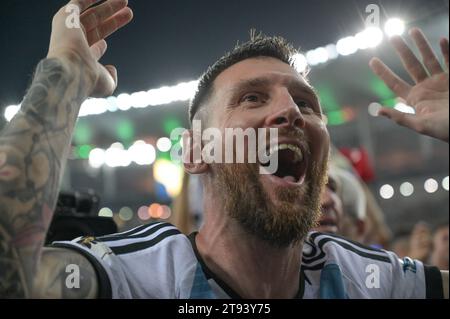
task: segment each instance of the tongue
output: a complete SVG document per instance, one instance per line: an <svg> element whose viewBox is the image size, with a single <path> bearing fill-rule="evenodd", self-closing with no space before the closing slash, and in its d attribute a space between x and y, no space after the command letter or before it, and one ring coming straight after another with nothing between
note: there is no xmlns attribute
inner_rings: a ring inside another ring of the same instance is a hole
<svg viewBox="0 0 450 319"><path fill-rule="evenodd" d="M286 181L291 182L296 182L296 179L292 176L285 176L282 178Z"/></svg>

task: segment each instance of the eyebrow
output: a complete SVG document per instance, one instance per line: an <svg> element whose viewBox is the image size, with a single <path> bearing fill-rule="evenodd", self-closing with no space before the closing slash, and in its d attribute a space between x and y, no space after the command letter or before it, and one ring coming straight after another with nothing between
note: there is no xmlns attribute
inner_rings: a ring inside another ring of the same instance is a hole
<svg viewBox="0 0 450 319"><path fill-rule="evenodd" d="M252 89L262 88L271 86L277 80L270 77L263 76L249 79L241 80L228 91L233 95L233 96L240 93L245 90ZM317 93L315 89L297 79L289 77L291 78L281 80L282 83L287 86L290 91L299 91L307 94L313 97L315 101L319 104L319 98Z"/></svg>

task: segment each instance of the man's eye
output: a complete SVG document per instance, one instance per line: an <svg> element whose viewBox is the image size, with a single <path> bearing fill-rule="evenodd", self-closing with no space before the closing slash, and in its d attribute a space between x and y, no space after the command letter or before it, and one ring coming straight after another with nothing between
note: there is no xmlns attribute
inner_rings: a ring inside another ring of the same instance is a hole
<svg viewBox="0 0 450 319"><path fill-rule="evenodd" d="M312 106L308 101L302 100L297 101L296 103L300 109L305 108L312 108Z"/></svg>
<svg viewBox="0 0 450 319"><path fill-rule="evenodd" d="M336 185L332 183L327 184L328 188L333 192L336 193L337 191Z"/></svg>
<svg viewBox="0 0 450 319"><path fill-rule="evenodd" d="M329 178L328 181L327 186L332 192L336 193L337 191L337 185L335 181L333 179Z"/></svg>
<svg viewBox="0 0 450 319"><path fill-rule="evenodd" d="M243 97L245 98L241 99L245 102L256 102L260 101L260 97L258 95L254 94L250 94Z"/></svg>

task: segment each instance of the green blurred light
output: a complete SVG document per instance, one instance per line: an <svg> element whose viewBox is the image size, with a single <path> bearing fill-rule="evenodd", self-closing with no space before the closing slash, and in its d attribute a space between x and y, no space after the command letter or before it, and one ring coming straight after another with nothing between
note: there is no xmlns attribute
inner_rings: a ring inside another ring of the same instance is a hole
<svg viewBox="0 0 450 319"><path fill-rule="evenodd" d="M327 113L328 125L333 126L341 125L345 123L346 122L344 114L341 110L337 110L339 111L335 111L329 112Z"/></svg>
<svg viewBox="0 0 450 319"><path fill-rule="evenodd" d="M76 125L74 133L74 142L79 145L81 144L85 144L89 143L92 137L92 131L89 125L83 121L80 120Z"/></svg>
<svg viewBox="0 0 450 319"><path fill-rule="evenodd" d="M174 129L182 127L181 123L180 122L177 118L168 118L164 120L163 125L163 129L166 135L169 136Z"/></svg>
<svg viewBox="0 0 450 319"><path fill-rule="evenodd" d="M163 159L167 160L172 161L170 154L170 152L158 152L156 158L157 160L162 159Z"/></svg>
<svg viewBox="0 0 450 319"><path fill-rule="evenodd" d="M380 104L383 106L387 107L394 108L397 103L397 99L395 98L389 98L391 99L386 99L382 100Z"/></svg>
<svg viewBox="0 0 450 319"><path fill-rule="evenodd" d="M373 93L379 98L383 100L391 99L395 96L394 94L386 85L382 80L376 77L373 77L370 82L370 87Z"/></svg>
<svg viewBox="0 0 450 319"><path fill-rule="evenodd" d="M82 145L78 147L78 152L77 150L78 156L82 159L87 159L89 158L89 154L92 149L93 148L89 145Z"/></svg>
<svg viewBox="0 0 450 319"><path fill-rule="evenodd" d="M181 135L175 135L173 136L177 138L173 139L171 139L172 147L178 143L180 143L181 145L182 137Z"/></svg>
<svg viewBox="0 0 450 319"><path fill-rule="evenodd" d="M318 87L317 91L320 98L322 108L326 111L330 112L332 111L336 111L340 109L340 106L336 99L336 98L333 92L330 87L320 86L322 87Z"/></svg>
<svg viewBox="0 0 450 319"><path fill-rule="evenodd" d="M121 141L126 143L132 141L134 137L135 133L135 129L133 123L129 120L123 120L121 121L120 121L117 127L117 132L116 130L117 135L120 140Z"/></svg>

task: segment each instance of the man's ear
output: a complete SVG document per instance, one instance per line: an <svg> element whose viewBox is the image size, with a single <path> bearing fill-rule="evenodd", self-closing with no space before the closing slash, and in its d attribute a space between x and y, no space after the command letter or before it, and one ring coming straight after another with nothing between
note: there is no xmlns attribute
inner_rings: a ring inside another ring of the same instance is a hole
<svg viewBox="0 0 450 319"><path fill-rule="evenodd" d="M184 167L186 172L190 174L202 174L207 172L209 168L209 165L203 161L202 154L202 147L201 134L196 134L191 130L185 130L182 139L183 143L182 158Z"/></svg>

